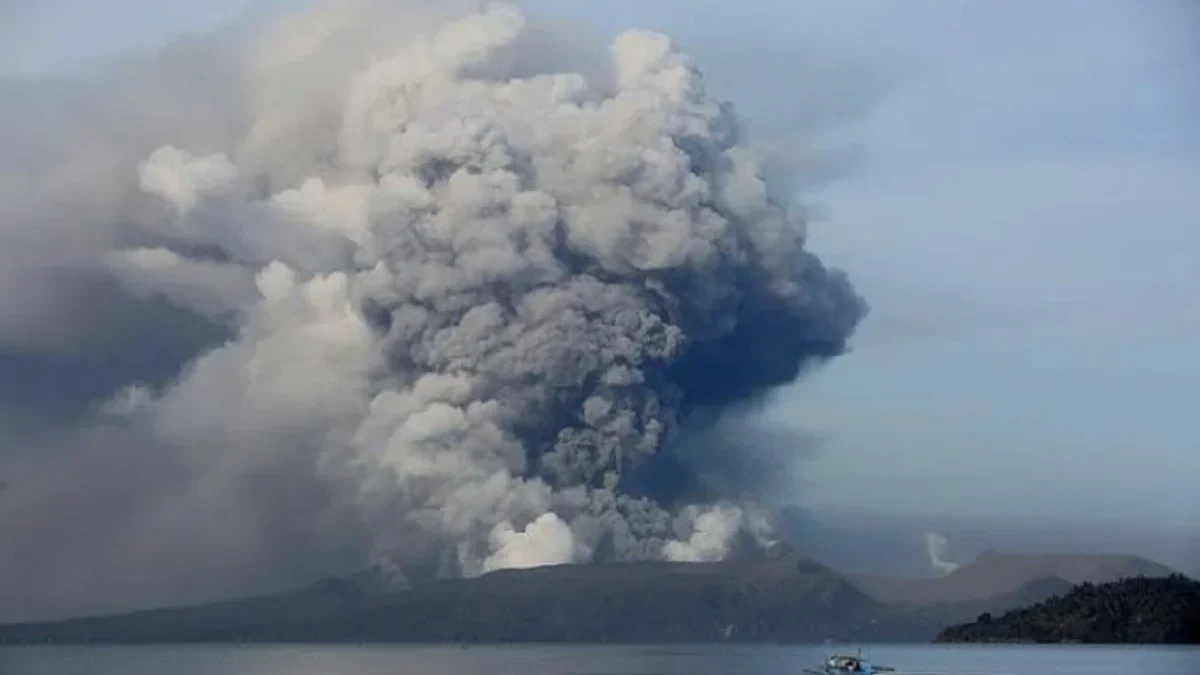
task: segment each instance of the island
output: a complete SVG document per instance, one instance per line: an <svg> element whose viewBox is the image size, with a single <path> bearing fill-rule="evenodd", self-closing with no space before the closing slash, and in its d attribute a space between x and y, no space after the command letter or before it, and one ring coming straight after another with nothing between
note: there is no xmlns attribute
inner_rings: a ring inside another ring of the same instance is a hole
<svg viewBox="0 0 1200 675"><path fill-rule="evenodd" d="M0 644L62 644L226 642L355 643L388 642L458 643L479 642L668 643L795 643L930 642L945 627L982 615L989 617L1057 597L1074 597L1107 582L1138 576L1148 587L1130 593L1144 604L1143 621L1161 633L1168 619L1195 607L1195 583L1152 561L1130 556L1029 555L990 552L944 576L919 578L861 577L847 574L783 548L771 556L698 563L645 562L599 563L499 570L471 579L444 579L397 588L370 571L323 579L299 590L179 607L169 607L118 614L0 625ZM1175 592L1157 590L1151 577L1168 577Z"/></svg>
<svg viewBox="0 0 1200 675"><path fill-rule="evenodd" d="M1132 577L1099 584L1085 582L1074 587L1069 591L1028 607L1009 611L998 617L983 612L975 621L949 627L939 633L935 641L946 643L1087 643L1200 644L1200 583L1179 573L1164 577Z"/></svg>
<svg viewBox="0 0 1200 675"><path fill-rule="evenodd" d="M347 643L394 642L579 642L602 643L743 642L794 642L919 640L938 628L875 601L833 570L806 559L791 557L772 560L701 563L631 563L553 566L496 572L472 579L448 579L390 593L370 593L345 580L327 579L299 592L193 607L145 611L114 617L72 619L53 623L0 626L0 644L59 643L304 642Z"/></svg>

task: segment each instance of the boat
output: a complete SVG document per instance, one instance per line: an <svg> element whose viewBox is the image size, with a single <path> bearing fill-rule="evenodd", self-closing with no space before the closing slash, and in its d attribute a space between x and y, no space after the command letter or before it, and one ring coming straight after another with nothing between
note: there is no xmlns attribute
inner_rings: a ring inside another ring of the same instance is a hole
<svg viewBox="0 0 1200 675"><path fill-rule="evenodd" d="M846 673L857 673L865 675L871 675L877 673L893 673L897 669L890 667L873 665L869 660L865 659L860 651L856 654L834 654L828 657L820 669L806 669L805 672L811 675L840 675Z"/></svg>

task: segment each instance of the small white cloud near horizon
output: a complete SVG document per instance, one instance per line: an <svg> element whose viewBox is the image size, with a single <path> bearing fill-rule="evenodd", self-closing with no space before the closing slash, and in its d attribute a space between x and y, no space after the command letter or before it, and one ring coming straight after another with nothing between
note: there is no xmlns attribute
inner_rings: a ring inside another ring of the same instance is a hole
<svg viewBox="0 0 1200 675"><path fill-rule="evenodd" d="M948 541L944 535L932 532L928 532L924 534L926 550L931 567L936 571L942 574L948 574L953 572L961 566L960 563L950 561L945 558Z"/></svg>

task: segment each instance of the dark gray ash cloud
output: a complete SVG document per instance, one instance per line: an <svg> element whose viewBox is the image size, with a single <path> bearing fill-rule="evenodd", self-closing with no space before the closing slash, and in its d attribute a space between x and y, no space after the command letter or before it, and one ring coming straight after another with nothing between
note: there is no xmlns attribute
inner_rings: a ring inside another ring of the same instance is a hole
<svg viewBox="0 0 1200 675"><path fill-rule="evenodd" d="M792 452L788 443L722 441L717 430L806 369L841 354L867 308L845 276L806 251L804 221L771 200L756 156L742 147L731 107L711 98L691 61L660 34L633 30L617 36L607 53L503 4L331 2L171 46L151 59L133 59L103 77L4 105L5 139L19 149L2 159L1 270L19 270L17 285L0 284L0 369L38 368L45 376L104 354L119 355L79 401L62 400L76 425L11 436L2 471L11 484L0 504L0 599L7 618L202 598L303 583L320 574L383 561L411 578L591 559L715 559L746 539L768 545L774 537L764 502ZM3 391L12 406L22 393Z"/></svg>

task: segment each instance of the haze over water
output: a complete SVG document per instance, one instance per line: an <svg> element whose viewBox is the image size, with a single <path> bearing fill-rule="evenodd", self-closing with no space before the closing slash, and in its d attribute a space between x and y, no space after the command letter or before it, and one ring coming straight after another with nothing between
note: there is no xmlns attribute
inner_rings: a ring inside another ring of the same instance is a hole
<svg viewBox="0 0 1200 675"><path fill-rule="evenodd" d="M826 646L483 646L461 647L427 646L238 646L68 647L0 648L0 673L7 675L210 675L233 673L251 675L757 675L798 675L833 652L859 648ZM900 673L952 675L1194 675L1200 672L1200 649L1164 647L1056 646L977 646L889 645L863 648L863 654L879 665L896 667Z"/></svg>

